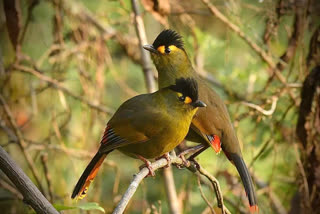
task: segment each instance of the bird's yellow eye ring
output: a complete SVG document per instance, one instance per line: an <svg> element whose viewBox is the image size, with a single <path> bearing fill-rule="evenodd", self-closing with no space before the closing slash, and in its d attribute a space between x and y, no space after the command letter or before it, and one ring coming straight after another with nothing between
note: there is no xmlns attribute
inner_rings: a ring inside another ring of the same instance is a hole
<svg viewBox="0 0 320 214"><path fill-rule="evenodd" d="M192 99L190 97L186 96L184 102L186 104L192 103Z"/></svg>
<svg viewBox="0 0 320 214"><path fill-rule="evenodd" d="M157 49L157 51L161 53L162 54L166 53L165 52L165 47L163 44L161 47L160 45Z"/></svg>
<svg viewBox="0 0 320 214"><path fill-rule="evenodd" d="M168 46L170 47L164 47L166 46L162 45L158 47L157 50L159 53L164 54L170 54L171 52L176 50L177 48L176 46L172 45Z"/></svg>
<svg viewBox="0 0 320 214"><path fill-rule="evenodd" d="M192 99L188 96L184 96L182 93L178 93L179 101L186 103L184 104L188 104L192 103Z"/></svg>

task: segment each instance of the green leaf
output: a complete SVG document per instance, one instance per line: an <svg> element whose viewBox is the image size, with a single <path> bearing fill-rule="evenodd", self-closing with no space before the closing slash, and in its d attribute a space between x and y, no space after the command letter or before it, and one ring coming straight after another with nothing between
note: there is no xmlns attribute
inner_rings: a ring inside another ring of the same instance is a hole
<svg viewBox="0 0 320 214"><path fill-rule="evenodd" d="M98 210L104 213L105 213L105 211L101 206L100 207L98 203L92 202L88 202L90 203L80 204L82 205L77 205L78 208L85 210Z"/></svg>
<svg viewBox="0 0 320 214"><path fill-rule="evenodd" d="M53 205L56 210L59 211L66 210L75 209L78 207L74 206L67 206L59 204L55 204Z"/></svg>
<svg viewBox="0 0 320 214"><path fill-rule="evenodd" d="M54 206L58 211L74 209L91 210L98 210L104 213L105 213L105 211L101 206L100 207L98 203L92 202L88 202L90 203L81 204L73 206L69 206L57 204L54 204Z"/></svg>

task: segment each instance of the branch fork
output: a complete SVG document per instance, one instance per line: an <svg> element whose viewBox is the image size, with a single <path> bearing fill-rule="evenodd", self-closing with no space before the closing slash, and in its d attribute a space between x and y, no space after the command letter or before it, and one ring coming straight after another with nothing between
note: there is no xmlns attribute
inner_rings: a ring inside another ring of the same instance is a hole
<svg viewBox="0 0 320 214"><path fill-rule="evenodd" d="M204 169L201 166L198 162L193 159L187 159L188 164L189 162L187 169L195 174L199 176L202 175L206 177L210 182L213 185L218 202L218 207L221 209L222 213L226 214L230 213L223 203L223 198L218 180ZM132 180L129 186L116 207L113 212L113 214L122 214L125 210L129 202L133 196L142 180L149 175L149 170L147 167L143 167L138 173L134 175ZM182 156L180 155L176 156L176 154L170 155L171 164L176 165L180 170L181 166L185 166L186 161L183 157L188 153L184 152ZM150 165L154 171L168 166L168 159L164 157L153 162ZM203 147L196 146L187 151L189 152L196 152Z"/></svg>

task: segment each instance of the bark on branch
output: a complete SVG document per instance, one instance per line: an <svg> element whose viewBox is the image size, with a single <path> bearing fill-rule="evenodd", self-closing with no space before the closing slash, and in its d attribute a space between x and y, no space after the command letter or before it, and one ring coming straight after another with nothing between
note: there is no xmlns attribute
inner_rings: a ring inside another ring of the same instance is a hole
<svg viewBox="0 0 320 214"><path fill-rule="evenodd" d="M15 163L4 149L0 145L0 168L8 177L17 188L23 196L25 202L31 206L37 213L42 214L60 214L49 202L42 194L32 182L25 174L21 168Z"/></svg>
<svg viewBox="0 0 320 214"><path fill-rule="evenodd" d="M125 210L129 202L133 196L142 180L149 174L149 170L145 167L145 168L141 169L139 173L135 174L129 186L117 206L114 210L112 214L122 214ZM191 164L187 169L192 172L198 175L202 175L206 177L210 181L214 188L218 203L218 206L224 214L229 214L230 212L225 206L223 202L223 198L220 187L219 183L216 178L209 173L198 164L195 160L190 160ZM167 166L168 162L164 157L150 164L155 171L166 166ZM171 156L171 164L181 166L185 164L182 158L174 156Z"/></svg>

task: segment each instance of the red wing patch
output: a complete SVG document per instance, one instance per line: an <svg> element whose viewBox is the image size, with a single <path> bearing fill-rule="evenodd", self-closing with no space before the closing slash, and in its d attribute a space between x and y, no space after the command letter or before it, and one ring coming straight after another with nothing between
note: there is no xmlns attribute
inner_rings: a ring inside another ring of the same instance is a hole
<svg viewBox="0 0 320 214"><path fill-rule="evenodd" d="M211 145L211 146L217 154L219 154L221 150L221 142L219 136L215 135L207 135L207 137Z"/></svg>
<svg viewBox="0 0 320 214"><path fill-rule="evenodd" d="M127 140L116 134L112 127L109 125L108 124L105 130L102 138L100 143L101 145L98 152L105 153L129 143Z"/></svg>
<svg viewBox="0 0 320 214"><path fill-rule="evenodd" d="M101 144L106 144L110 135L110 129L112 131L111 127L108 125L107 126L105 129L104 134L101 141Z"/></svg>

